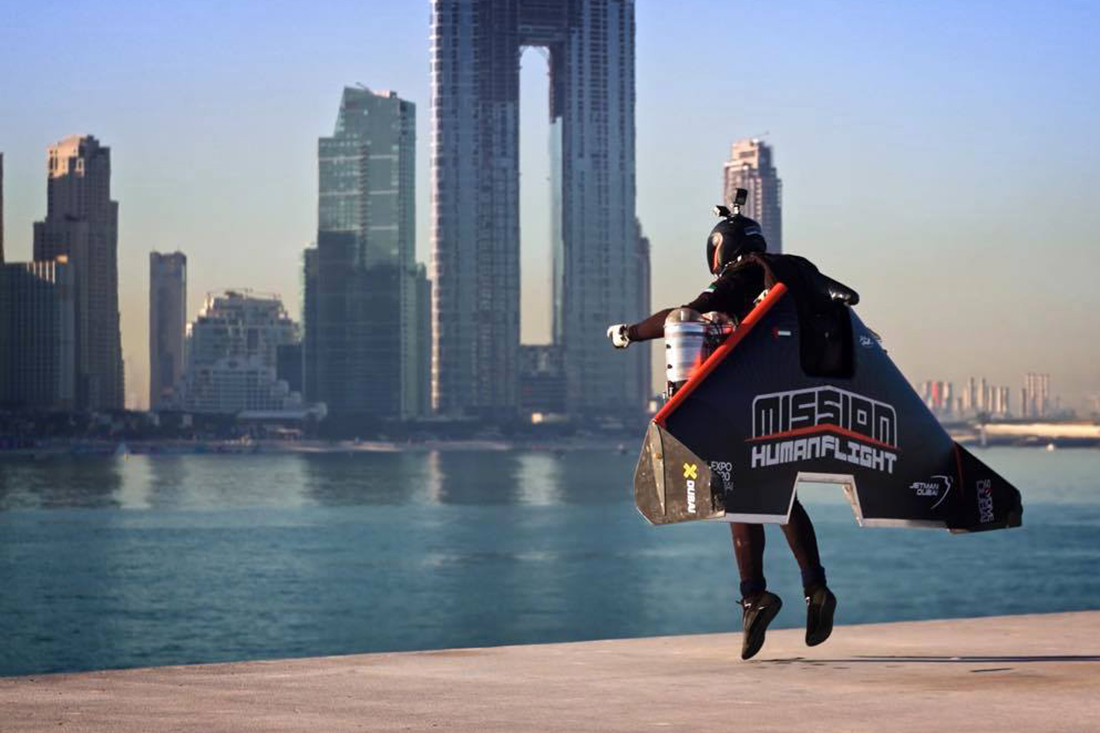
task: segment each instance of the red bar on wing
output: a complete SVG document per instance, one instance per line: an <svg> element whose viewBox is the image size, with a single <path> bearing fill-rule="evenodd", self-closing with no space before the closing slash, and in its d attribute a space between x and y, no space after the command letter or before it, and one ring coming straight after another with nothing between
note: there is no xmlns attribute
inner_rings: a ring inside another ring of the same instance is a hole
<svg viewBox="0 0 1100 733"><path fill-rule="evenodd" d="M694 371L691 377L672 397L653 418L653 422L663 427L667 418L728 355L737 344L746 337L753 328L788 290L782 283L777 283L770 289L768 294L744 319L722 345L718 347L702 365Z"/></svg>

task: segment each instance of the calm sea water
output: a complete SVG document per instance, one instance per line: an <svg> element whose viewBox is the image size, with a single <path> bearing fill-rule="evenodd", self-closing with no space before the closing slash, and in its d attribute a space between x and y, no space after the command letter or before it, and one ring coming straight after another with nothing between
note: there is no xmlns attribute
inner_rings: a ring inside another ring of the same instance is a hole
<svg viewBox="0 0 1100 733"><path fill-rule="evenodd" d="M0 464L0 675L298 656L725 631L739 628L737 580L728 531L723 523L650 528L633 507L630 488L634 457L594 451L571 453L485 452L243 456L200 455L68 458ZM1024 528L973 535L909 529L858 529L838 487L813 488L802 495L815 521L830 582L840 600L838 623L850 623L1100 608L1100 450L999 449L980 450L978 455L1021 488L1025 502ZM769 586L788 601L776 625L801 626L804 622L797 568L776 526L768 529Z"/></svg>

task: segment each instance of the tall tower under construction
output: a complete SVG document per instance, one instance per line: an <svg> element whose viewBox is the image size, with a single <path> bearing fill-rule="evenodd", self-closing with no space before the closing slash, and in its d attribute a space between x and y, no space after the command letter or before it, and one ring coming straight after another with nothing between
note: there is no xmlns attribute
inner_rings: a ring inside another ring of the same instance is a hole
<svg viewBox="0 0 1100 733"><path fill-rule="evenodd" d="M648 309L648 255L639 239L635 213L635 151L634 0L432 0L431 51L431 204L433 361L432 398L435 409L444 414L508 415L517 409L520 333L520 282L519 59L523 47L544 47L549 59L552 217L553 340L561 352L566 381L566 411L576 414L642 409L649 390L648 349L615 354L603 335L608 324L637 319Z"/></svg>

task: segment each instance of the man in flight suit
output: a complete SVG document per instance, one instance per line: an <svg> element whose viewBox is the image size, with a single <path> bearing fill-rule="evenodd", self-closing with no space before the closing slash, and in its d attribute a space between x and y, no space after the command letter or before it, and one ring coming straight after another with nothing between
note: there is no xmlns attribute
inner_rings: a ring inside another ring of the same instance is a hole
<svg viewBox="0 0 1100 733"><path fill-rule="evenodd" d="M797 301L810 301L813 287L823 282L842 288L839 284L822 276L808 260L797 256L768 254L759 224L752 219L719 206L722 219L709 234L706 255L708 267L715 278L711 285L686 307L701 313L716 311L740 321L753 307L758 295L772 282L785 282ZM765 534L762 524L731 523L733 543L741 580L743 636L742 659L750 659L764 644L767 627L782 607L781 598L767 590L763 569ZM800 567L807 607L806 643L811 646L824 642L831 633L837 600L826 584L825 571L821 564L814 528L807 514L796 497L787 524L782 525L782 531ZM609 327L608 336L616 348L626 348L630 343L663 337L664 323L672 308L658 312L635 325L620 324ZM817 348L810 340L810 359L826 369L837 368L829 364L837 357L826 354L827 348ZM848 291L852 305L859 299L854 292ZM804 364L807 342L803 341Z"/></svg>

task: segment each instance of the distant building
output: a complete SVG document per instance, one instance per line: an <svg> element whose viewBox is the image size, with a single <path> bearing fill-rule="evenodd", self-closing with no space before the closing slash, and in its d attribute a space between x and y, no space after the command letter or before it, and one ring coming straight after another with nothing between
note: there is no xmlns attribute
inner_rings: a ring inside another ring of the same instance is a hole
<svg viewBox="0 0 1100 733"><path fill-rule="evenodd" d="M636 233L635 96L635 3L631 0L512 0L431 0L431 219L433 311L433 405L446 415L514 416L520 408L520 270L519 69L521 47L545 47L549 61L553 279L553 339L566 351L567 411L601 416L644 409L651 386L641 380L640 362L649 360L648 349L617 353L606 346L606 325L638 318L640 266Z"/></svg>
<svg viewBox="0 0 1100 733"><path fill-rule="evenodd" d="M562 348L554 345L522 345L520 349L520 376L519 381L520 395L519 404L521 416L528 418L534 413L562 414L566 412L567 390Z"/></svg>
<svg viewBox="0 0 1100 733"><path fill-rule="evenodd" d="M74 271L66 256L62 255L53 260L0 264L0 404L12 407L59 410L73 410L76 393L76 384Z"/></svg>
<svg viewBox="0 0 1100 733"><path fill-rule="evenodd" d="M318 370L317 365L318 350L317 346L319 325L317 312L318 266L318 251L316 246L304 249L302 259L301 298L301 321L303 328L302 342L303 352L303 395L308 401L321 402L317 385Z"/></svg>
<svg viewBox="0 0 1100 733"><path fill-rule="evenodd" d="M150 252L149 309L150 388L149 399L150 410L158 410L171 404L173 387L183 374L185 354L184 350L187 320L186 279L187 256L180 252L165 254Z"/></svg>
<svg viewBox="0 0 1100 733"><path fill-rule="evenodd" d="M961 389L961 394L957 394L951 382L926 381L920 385L919 390L922 397L933 412L941 417L972 418L981 416L1002 419L1012 417L1012 411L1009 388L992 384L984 378L969 377Z"/></svg>
<svg viewBox="0 0 1100 733"><path fill-rule="evenodd" d="M276 379L285 381L292 392L303 393L303 349L302 342L277 345Z"/></svg>
<svg viewBox="0 0 1100 733"><path fill-rule="evenodd" d="M420 263L417 267L416 280L417 302L415 316L417 325L416 356L411 367L416 372L415 387L417 394L416 402L421 415L425 415L431 412L432 346L432 328L431 309L432 285L427 276L427 268Z"/></svg>
<svg viewBox="0 0 1100 733"><path fill-rule="evenodd" d="M427 411L419 386L423 348L419 343L420 291L415 255L415 105L390 92L375 92L362 88L345 88L333 136L319 139L318 236L316 250L304 255L303 312L305 330L304 381L309 399L326 403L332 416L348 420L379 418L397 419L414 417Z"/></svg>
<svg viewBox="0 0 1100 733"><path fill-rule="evenodd" d="M651 312L651 273L650 264L651 242L644 234L640 220L635 219L636 227L637 244L634 257L635 263L632 269L637 279L635 290L636 301L633 312L639 315L627 320L636 321ZM640 348L638 357L629 362L629 368L635 372L631 376L645 391L647 398L653 395L651 348Z"/></svg>
<svg viewBox="0 0 1100 733"><path fill-rule="evenodd" d="M244 411L273 412L303 409L303 398L277 377L279 347L299 342L298 325L291 320L278 296L261 296L239 291L227 292L208 296L203 310L188 328L187 361L185 372L175 391L174 407L190 412L232 414Z"/></svg>
<svg viewBox="0 0 1100 733"><path fill-rule="evenodd" d="M932 412L939 416L942 416L950 412L951 396L951 384L941 381L929 380L922 383L920 390L920 394L925 403Z"/></svg>
<svg viewBox="0 0 1100 733"><path fill-rule="evenodd" d="M1051 409L1050 386L1050 374L1026 373L1025 378L1025 383L1023 388L1021 409L1024 417L1037 418L1047 417Z"/></svg>
<svg viewBox="0 0 1100 733"><path fill-rule="evenodd" d="M76 353L76 408L81 409L120 409L124 407L124 369L121 347L117 259L118 203L110 199L110 150L92 136L72 136L50 147L48 153L47 213L45 220L34 224L34 261L49 261L63 255L68 257L74 276Z"/></svg>
<svg viewBox="0 0 1100 733"><path fill-rule="evenodd" d="M744 139L733 143L731 147L731 157L724 167L723 203L732 201L736 187L746 189L748 194L742 213L760 223L770 253L782 253L782 185L773 162L771 145L756 139Z"/></svg>

